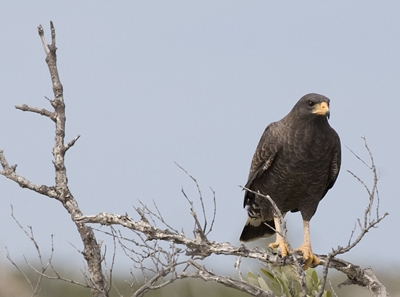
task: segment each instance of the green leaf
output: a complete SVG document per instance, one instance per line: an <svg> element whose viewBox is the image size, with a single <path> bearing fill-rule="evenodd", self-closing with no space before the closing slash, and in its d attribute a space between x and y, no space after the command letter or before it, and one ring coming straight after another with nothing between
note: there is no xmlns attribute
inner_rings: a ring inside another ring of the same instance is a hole
<svg viewBox="0 0 400 297"><path fill-rule="evenodd" d="M253 285L259 286L258 280L255 276L250 270L248 273L248 275L247 282Z"/></svg>
<svg viewBox="0 0 400 297"><path fill-rule="evenodd" d="M271 273L268 271L264 269L260 269L262 273L266 276L271 280L273 280L271 281L275 280L275 276Z"/></svg>
<svg viewBox="0 0 400 297"><path fill-rule="evenodd" d="M261 273L257 274L257 278L251 271L248 274L248 282L261 288L266 291L272 291L275 295L280 296L284 294L287 296L297 296L301 289L300 281L296 271L293 266L288 265L288 266L267 267L264 269L260 269ZM307 296L315 296L318 292L321 286L321 282L315 269L310 267L306 272ZM322 296L325 297L332 297L332 293L328 290L325 290ZM262 278L264 274L268 278L266 279Z"/></svg>
<svg viewBox="0 0 400 297"><path fill-rule="evenodd" d="M288 280L287 279L287 277L283 274L282 273L282 278L278 277L277 278L276 280L279 282L282 287L283 291L283 293L284 293L288 296L290 296L289 287L289 283L286 281L285 283L284 279Z"/></svg>
<svg viewBox="0 0 400 297"><path fill-rule="evenodd" d="M265 281L260 275L258 278L258 282L262 290L263 289L265 291L271 291L271 290Z"/></svg>
<svg viewBox="0 0 400 297"><path fill-rule="evenodd" d="M248 272L248 277L255 278L256 278L254 274L253 274L251 270Z"/></svg>
<svg viewBox="0 0 400 297"><path fill-rule="evenodd" d="M322 296L323 297L332 297L332 293L328 290L327 291L326 290Z"/></svg>
<svg viewBox="0 0 400 297"><path fill-rule="evenodd" d="M310 292L308 291L312 291L313 287L313 281L309 275L308 275L305 277L306 281L307 291Z"/></svg>
<svg viewBox="0 0 400 297"><path fill-rule="evenodd" d="M319 279L316 271L313 267L312 270L311 277L314 282L315 286L316 285L319 283Z"/></svg>
<svg viewBox="0 0 400 297"><path fill-rule="evenodd" d="M284 266L283 268L283 272L284 274L289 276L293 276L293 266L291 265L287 265L289 266Z"/></svg>
<svg viewBox="0 0 400 297"><path fill-rule="evenodd" d="M287 283L285 284L289 283L288 277L286 271L283 271L281 275L281 278L282 282Z"/></svg>
<svg viewBox="0 0 400 297"><path fill-rule="evenodd" d="M283 295L282 294L282 287L276 282L274 281L270 283L270 287L274 294L275 294L279 296Z"/></svg>

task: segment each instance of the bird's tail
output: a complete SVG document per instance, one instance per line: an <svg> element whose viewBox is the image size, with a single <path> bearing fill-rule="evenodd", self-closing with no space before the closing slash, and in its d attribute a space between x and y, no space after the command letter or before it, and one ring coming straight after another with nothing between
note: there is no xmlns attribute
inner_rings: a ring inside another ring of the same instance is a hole
<svg viewBox="0 0 400 297"><path fill-rule="evenodd" d="M252 241L263 237L267 237L271 236L276 233L275 232L272 228L276 229L275 228L274 220L270 221L262 221L261 218L254 218L248 217L247 221L240 237L240 241L245 242Z"/></svg>

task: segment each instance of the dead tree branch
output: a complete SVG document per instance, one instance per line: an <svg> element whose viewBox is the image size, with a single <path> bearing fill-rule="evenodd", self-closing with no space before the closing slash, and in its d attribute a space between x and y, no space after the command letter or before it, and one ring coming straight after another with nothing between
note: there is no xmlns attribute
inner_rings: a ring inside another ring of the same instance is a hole
<svg viewBox="0 0 400 297"><path fill-rule="evenodd" d="M51 112L43 108L39 108L31 107L25 104L21 105L16 105L15 108L24 111L28 111L40 114L43 116L49 117L49 118L55 122L56 120L54 112Z"/></svg>
<svg viewBox="0 0 400 297"><path fill-rule="evenodd" d="M164 230L160 229L149 223L152 219L146 218L145 213L154 217L154 213L144 206L143 210L136 209L142 218L138 221L135 221L127 215L122 216L113 214L103 213L97 215L87 216L83 216L77 220L87 223L97 223L103 225L119 225L144 235L147 241L168 241L178 245L185 246L184 252L187 256L205 258L213 254L218 255L229 255L239 257L252 258L275 266L290 265L296 265L302 289L302 293L305 297L305 278L304 273L301 268L303 261L301 253L297 252L293 252L288 256L283 259L276 253L255 248L249 249L243 245L239 247L232 246L230 243L222 243L208 240L205 230L201 225L196 213L193 208L193 202L189 200L184 191L181 190L191 207L191 213L195 223L194 238L190 238L172 228L168 228ZM359 219L360 233L357 238L352 241L354 230L347 246L343 247L339 247L331 252L328 256L324 255L317 255L324 267L323 272L322 285L318 296L322 296L327 280L328 269L332 268L345 274L348 279L341 285L356 284L365 287L375 296L380 297L387 296L386 289L378 280L370 268L363 269L358 266L335 257L349 251L359 243L367 232L385 218L389 214L379 215L379 202L377 205L376 214L376 218L372 219L372 208L377 190L377 185L378 179L372 154L364 138L366 148L371 158L371 166L367 166L372 172L374 179L371 191L356 175L353 174L366 188L369 195L369 202L366 210L364 214L364 221L362 225ZM281 233L282 237L286 238L286 226L284 218L277 208L275 212L281 217ZM265 196L259 193L254 193L269 200L274 207L274 202L269 196ZM158 213L157 218L169 227L162 218L160 211L156 208ZM186 272L180 276L200 277L200 276ZM206 221L204 209L204 204L202 201L201 205L203 209L204 221ZM202 266L197 266L190 262L190 266L198 268ZM198 269L196 273L204 272L205 269ZM188 174L198 187L197 181ZM230 282L225 278L225 286ZM198 191L201 198L201 191ZM238 270L238 262L236 266Z"/></svg>
<svg viewBox="0 0 400 297"><path fill-rule="evenodd" d="M38 256L40 268L35 268L35 266L29 262L27 258L24 256L25 261L29 268L33 270L39 277L36 281L35 285L33 285L30 279L16 263L12 259L7 248L7 259L20 271L27 281L31 287L32 291L32 297L37 295L40 291L40 287L42 279L45 278L53 280L60 280L87 288L91 288L88 283L84 284L61 276L54 267L52 263L54 252L53 235L51 235L51 253L49 258L46 264L44 262L41 251L33 233L33 228L28 225L29 231L24 228L17 219L14 215L13 211L13 207L11 205L11 215L14 220L20 228L30 240L34 246ZM54 275L50 275L46 270L50 270Z"/></svg>
<svg viewBox="0 0 400 297"><path fill-rule="evenodd" d="M245 281L241 280L236 280L232 278L221 275L216 274L195 262L195 261L191 259L187 262L198 271L194 273L190 273L184 272L179 275L179 278L185 278L189 277L194 278L199 278L205 281L213 281L224 285L227 287L233 288L247 293L253 296L262 297L276 297L276 295L271 292L264 291L260 288Z"/></svg>
<svg viewBox="0 0 400 297"><path fill-rule="evenodd" d="M54 100L49 100L54 110L53 112L42 109L30 107L26 105L17 105L16 108L24 111L28 111L40 114L49 118L55 123L55 142L53 150L55 173L55 185L50 187L43 185L40 186L33 183L16 173L16 165L10 167L5 157L3 151L0 151L0 162L3 168L1 174L17 183L23 188L27 188L43 195L56 199L61 202L64 208L68 211L80 234L84 247L83 255L86 261L90 275L90 279L92 295L96 297L104 297L108 296L108 291L106 282L102 270L102 261L100 247L97 243L93 230L84 223L75 221L75 218L83 216L83 214L79 208L77 202L69 190L65 164L65 153L70 147L74 145L79 136L66 145L64 144L65 138L65 107L63 95L63 87L60 81L57 66L55 31L52 21L50 22L51 34L51 44L47 44L44 35L44 31L41 25L38 28L38 32L44 47L46 59L52 82Z"/></svg>
<svg viewBox="0 0 400 297"><path fill-rule="evenodd" d="M227 255L239 257L238 259L245 258L252 258L274 266L295 265L302 287L302 293L305 297L305 286L303 286L305 279L301 265L303 262L301 252L293 252L283 259L276 253L266 250L262 250L258 248L248 249L243 245L236 247L227 242L222 243L208 240L208 239L193 207L193 202L189 200L184 191L182 191L191 206L191 214L195 222L195 230L193 238L189 237L170 228L163 230L150 223L154 218L147 218L145 214L152 216L153 212L149 210L144 205L142 210L136 209L140 215L141 219L137 222L127 215L123 215L109 214L104 212L97 215L84 216L77 219L86 223L95 223L103 225L119 225L145 236L145 241L168 241L178 245L185 246L183 250L186 256L192 257L188 262L190 266L197 269L197 273L192 273L186 272L178 274L178 278L189 277L195 277L210 280L215 279L212 275L207 273L207 269L198 264L193 264L194 258L203 259L211 255ZM386 295L386 289L378 280L370 268L363 269L358 266L335 257L337 255L349 251L357 245L366 233L383 219L387 215L386 212L383 216L371 221L363 227L360 236L344 248L340 247L327 256L325 255L317 255L325 270L332 268L344 273L349 279L342 285L349 284L356 284L365 287L376 296L382 297ZM254 296L261 293L245 289L242 287L244 280L239 278L234 285L228 277L218 276L219 282L234 288L241 288L245 291ZM284 220L278 209L276 214L281 215L281 235L286 236L285 232L286 228ZM262 196L267 199L274 205L273 200L268 196L257 193L256 194ZM326 282L327 273L323 275L325 279L321 291L323 292ZM157 217L160 221L164 222L158 209L158 213ZM365 215L368 216L371 209L370 205ZM373 171L375 178L377 171ZM374 183L374 189L376 189L376 183ZM374 199L371 195L369 199ZM205 204L201 204L203 208Z"/></svg>
<svg viewBox="0 0 400 297"><path fill-rule="evenodd" d="M276 266L290 265L294 265L295 261L292 255L287 256L284 260L277 253L273 253L257 248L249 249L243 245L239 247L236 247L227 242L221 243L214 241L203 241L198 238L191 238L184 235L173 232L167 229L163 230L157 228L148 223L143 220L137 222L126 215L122 216L113 214L101 213L102 214L81 217L77 220L87 223L95 223L103 225L120 225L127 228L141 233L145 235L147 240L160 240L172 242L176 244L187 246L186 255L191 256L198 256L202 258L208 257L212 254L219 255L223 255L240 256L244 258L251 258L266 262ZM347 275L350 280L355 284L369 288L377 287L376 278L368 269L362 269L358 266L337 258L324 255L317 255L322 265L328 265L329 268L335 269ZM300 262L302 259L301 252L297 256Z"/></svg>
<svg viewBox="0 0 400 297"><path fill-rule="evenodd" d="M330 263L337 255L346 253L355 247L359 243L369 230L373 228L383 220L388 214L386 211L382 216L379 216L379 197L377 187L378 177L372 153L368 145L365 137L363 137L365 147L370 157L370 165L351 150L350 150L356 158L362 162L371 171L373 179L373 184L371 189L356 175L352 172L348 170L348 172L362 184L366 190L369 196L369 199L367 207L364 212L364 219L362 224L360 219L357 220L360 230L358 237L352 241L353 236L355 232L355 228L352 232L348 244L344 247L338 246L338 248L332 250L326 258L323 270L322 285L318 297L321 297L327 280L328 271L328 267L330 267ZM355 284L368 288L375 296L384 297L388 296L388 294L385 287L381 284L373 273L371 267L363 270L358 267L351 264L354 268L350 274L344 272L345 267L338 267L338 269L347 275L348 279L339 286ZM377 197L376 214L375 218L372 218L372 208L375 202L375 194Z"/></svg>

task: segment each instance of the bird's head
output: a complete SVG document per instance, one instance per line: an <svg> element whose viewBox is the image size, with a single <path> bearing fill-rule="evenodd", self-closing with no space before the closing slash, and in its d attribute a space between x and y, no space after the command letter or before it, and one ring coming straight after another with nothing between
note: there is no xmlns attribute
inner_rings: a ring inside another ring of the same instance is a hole
<svg viewBox="0 0 400 297"><path fill-rule="evenodd" d="M329 118L330 114L329 105L330 100L326 97L315 93L311 93L304 96L300 99L294 107L292 111L294 111L300 115L310 116L315 116L319 117L321 116Z"/></svg>

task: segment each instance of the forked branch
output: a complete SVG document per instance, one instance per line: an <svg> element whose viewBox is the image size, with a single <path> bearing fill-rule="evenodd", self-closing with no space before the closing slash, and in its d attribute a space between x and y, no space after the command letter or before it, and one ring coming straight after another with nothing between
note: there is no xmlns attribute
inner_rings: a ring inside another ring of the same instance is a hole
<svg viewBox="0 0 400 297"><path fill-rule="evenodd" d="M108 290L106 281L102 271L102 260L100 247L97 243L95 235L92 229L84 223L75 221L75 217L81 217L83 214L79 208L78 204L69 189L65 163L65 154L68 149L73 146L79 137L79 135L65 146L65 123L66 119L63 92L63 87L60 80L57 67L57 60L55 40L55 29L52 22L50 22L52 44L47 44L44 35L44 31L41 25L38 28L38 32L45 50L46 57L46 61L50 74L54 96L54 100L49 100L54 110L53 112L40 108L36 108L25 105L17 105L16 108L25 111L33 112L50 118L55 124L55 143L53 149L55 176L55 186L37 185L16 173L16 165L10 166L2 150L0 153L0 162L3 169L0 173L1 174L17 183L23 188L27 188L41 194L60 201L70 215L80 234L84 249L83 253L89 270L92 295L96 297L104 297L108 296Z"/></svg>
<svg viewBox="0 0 400 297"><path fill-rule="evenodd" d="M379 214L379 196L377 187L378 181L378 177L372 153L368 145L365 137L362 137L366 149L370 158L370 165L351 150L349 149L358 160L359 160L371 171L373 180L371 189L355 174L348 170L348 172L362 184L368 193L369 199L368 204L364 212L363 225L360 219L357 219L360 234L353 240L356 229L356 227L351 233L349 241L347 245L343 247L339 246L330 253L326 258L324 265L323 271L322 286L325 286L327 280L328 270L330 263L337 255L346 253L355 247L359 243L369 230L373 228L383 220L388 214L386 211L381 217ZM359 266L352 265L354 268L351 273L346 273L348 279L339 286L342 286L352 284L363 286L368 288L375 296L384 297L388 296L386 289L379 281L369 268L362 270ZM375 218L373 218L372 209L375 202L376 204ZM344 272L343 269L348 269L344 265L337 270ZM323 292L322 289L319 293L318 297L322 296Z"/></svg>
<svg viewBox="0 0 400 297"><path fill-rule="evenodd" d="M277 253L275 253L270 250L264 250L257 248L249 249L243 245L236 247L227 242L221 243L209 240L204 232L201 237L196 235L201 225L196 213L193 209L193 203L188 199L191 209L191 213L195 222L195 237L187 237L184 233L168 228L163 230L150 223L151 219L146 217L144 213L152 217L152 212L145 207L140 211L141 219L136 221L127 215L120 215L105 213L104 212L97 215L83 216L76 220L88 223L95 223L103 225L119 225L145 236L146 241L168 241L184 247L183 250L188 257L199 257L202 259L211 255L228 255L243 258L252 258L274 266L292 265L296 265L298 274L301 280L302 272L301 265L303 262L302 256L300 252L293 252L283 260ZM327 279L327 272L329 268L335 269L345 274L348 280L342 284L356 284L365 287L376 296L382 297L387 295L385 287L380 283L370 268L365 269L336 257L336 255L347 252L356 246L367 232L385 218L387 213L372 220L367 220L368 224L362 226L360 234L354 241L350 241L346 247L340 247L328 255L316 255L319 259L324 267L323 282L320 293L321 297L324 290ZM374 201L369 201L368 211L364 214L370 219L371 206ZM376 171L373 169L374 183L373 191L376 191L376 184L377 180ZM285 222L282 216L281 220L282 224L281 230L285 230ZM224 278L224 284L226 285L230 283L229 279ZM207 268L196 270L201 271L206 275ZM270 198L259 193L255 193L269 200ZM163 220L158 210L158 219ZM369 195L370 199L374 199L374 195ZM184 276L190 276L191 273L185 273ZM270 202L274 205L272 198ZM283 237L286 232L282 232ZM192 268L196 265L190 265ZM204 209L204 202L202 205ZM198 268L202 266L195 266Z"/></svg>

